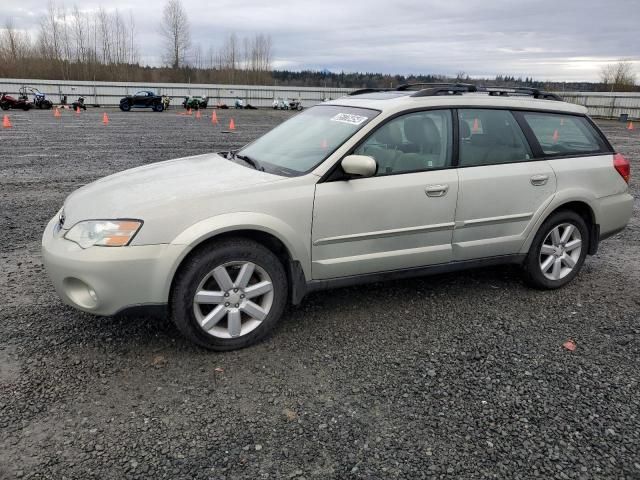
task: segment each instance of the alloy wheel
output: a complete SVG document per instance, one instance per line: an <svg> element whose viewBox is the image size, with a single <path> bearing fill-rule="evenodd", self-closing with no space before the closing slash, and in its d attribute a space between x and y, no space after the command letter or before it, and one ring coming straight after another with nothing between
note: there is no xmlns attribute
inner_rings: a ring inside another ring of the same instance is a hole
<svg viewBox="0 0 640 480"><path fill-rule="evenodd" d="M582 247L582 238L578 227L571 223L563 223L556 226L549 232L541 246L539 258L539 262L540 268L543 274L547 279L555 281L559 280L570 274L578 263L580 258Z"/></svg>
<svg viewBox="0 0 640 480"><path fill-rule="evenodd" d="M214 337L227 339L241 337L256 329L268 315L274 300L273 282L265 270L255 263L243 261L226 263L215 268L205 276L198 286L193 299L193 308L196 319L201 328Z"/></svg>

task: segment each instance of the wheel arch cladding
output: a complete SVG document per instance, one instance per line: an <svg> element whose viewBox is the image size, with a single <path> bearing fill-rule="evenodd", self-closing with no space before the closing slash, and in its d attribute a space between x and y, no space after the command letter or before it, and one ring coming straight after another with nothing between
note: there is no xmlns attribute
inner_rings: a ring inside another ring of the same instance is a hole
<svg viewBox="0 0 640 480"><path fill-rule="evenodd" d="M583 201L573 200L559 205L546 216L545 220L558 211L566 210L575 212L583 218L587 226L589 233L589 243L587 252L589 255L593 255L597 252L599 241L599 230L594 211L593 210L590 205Z"/></svg>

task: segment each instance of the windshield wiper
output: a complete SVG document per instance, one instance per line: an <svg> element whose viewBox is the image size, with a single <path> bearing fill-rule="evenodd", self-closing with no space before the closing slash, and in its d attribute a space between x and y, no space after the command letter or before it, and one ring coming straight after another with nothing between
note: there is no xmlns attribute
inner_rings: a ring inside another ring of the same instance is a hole
<svg viewBox="0 0 640 480"><path fill-rule="evenodd" d="M236 154L234 154L234 157L239 159L251 165L254 169L262 171L264 171L264 167L261 165L259 161L253 158L246 155Z"/></svg>

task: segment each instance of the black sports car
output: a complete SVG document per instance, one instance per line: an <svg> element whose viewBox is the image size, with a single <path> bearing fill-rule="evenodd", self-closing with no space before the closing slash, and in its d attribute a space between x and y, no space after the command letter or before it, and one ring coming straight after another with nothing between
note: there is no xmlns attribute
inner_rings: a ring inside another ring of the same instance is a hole
<svg viewBox="0 0 640 480"><path fill-rule="evenodd" d="M159 112L163 111L164 107L163 101L161 96L155 94L151 91L140 91L133 95L128 95L120 100L119 108L123 111L128 111L132 108L152 108L154 111Z"/></svg>

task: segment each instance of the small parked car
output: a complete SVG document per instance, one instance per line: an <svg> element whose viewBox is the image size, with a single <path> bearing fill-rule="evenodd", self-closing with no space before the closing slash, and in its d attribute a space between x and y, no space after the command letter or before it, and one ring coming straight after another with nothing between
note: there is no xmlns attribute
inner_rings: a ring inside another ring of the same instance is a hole
<svg viewBox="0 0 640 480"><path fill-rule="evenodd" d="M208 97L196 96L190 96L186 97L182 104L185 109L191 108L196 110L201 109L206 109L208 105Z"/></svg>
<svg viewBox="0 0 640 480"><path fill-rule="evenodd" d="M133 108L151 108L157 112L162 112L164 109L164 104L162 96L156 95L151 91L140 91L133 95L128 95L120 100L119 108L123 111L129 111Z"/></svg>
<svg viewBox="0 0 640 480"><path fill-rule="evenodd" d="M493 265L512 264L521 266L527 284L539 289L563 288L576 277L588 255L596 254L600 242L625 228L632 214L633 198L629 192L630 165L586 114L586 108L561 101L555 95L533 89L477 88L471 85L417 85L379 91L368 89L307 109L243 148L146 165L101 179L72 193L46 228L42 241L43 260L57 292L66 304L97 315L111 315L131 309L163 307L186 338L204 347L221 351L245 347L259 341L273 329L288 303L298 304L309 291Z"/></svg>

